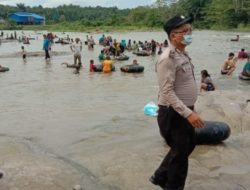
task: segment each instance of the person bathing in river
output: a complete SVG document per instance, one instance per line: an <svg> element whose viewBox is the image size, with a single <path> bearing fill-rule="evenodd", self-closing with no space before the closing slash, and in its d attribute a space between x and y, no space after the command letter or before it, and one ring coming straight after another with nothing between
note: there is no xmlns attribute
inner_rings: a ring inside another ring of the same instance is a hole
<svg viewBox="0 0 250 190"><path fill-rule="evenodd" d="M110 73L112 70L112 62L110 56L107 56L102 65L103 65L103 73Z"/></svg>
<svg viewBox="0 0 250 190"><path fill-rule="evenodd" d="M241 49L241 50L238 54L238 58L241 59L247 58L248 56L247 52L245 52L245 49Z"/></svg>
<svg viewBox="0 0 250 190"><path fill-rule="evenodd" d="M22 53L21 51L22 56L24 63L26 60L26 51L24 47L25 46L21 46Z"/></svg>
<svg viewBox="0 0 250 190"><path fill-rule="evenodd" d="M74 65L78 65L79 69L81 66L81 58L82 44L81 45L80 40L81 39L77 38L75 39L75 43L70 46L71 51L74 53Z"/></svg>
<svg viewBox="0 0 250 190"><path fill-rule="evenodd" d="M94 72L94 66L95 68L94 64L94 60L92 58L90 61L89 70L90 72Z"/></svg>
<svg viewBox="0 0 250 190"><path fill-rule="evenodd" d="M239 40L239 35L236 35L236 38L231 39L231 41L235 41L238 42Z"/></svg>
<svg viewBox="0 0 250 190"><path fill-rule="evenodd" d="M215 86L210 76L207 71L208 70L202 70L201 73L201 84L200 91L204 90L207 91L213 91L215 90Z"/></svg>
<svg viewBox="0 0 250 190"><path fill-rule="evenodd" d="M51 59L50 58L49 52L51 45L51 43L48 38L47 35L44 34L43 36L44 38L43 45L43 49L45 52L45 60Z"/></svg>
<svg viewBox="0 0 250 190"><path fill-rule="evenodd" d="M241 74L246 77L249 77L250 79L250 57L248 56L246 64L244 65L243 70Z"/></svg>
<svg viewBox="0 0 250 190"><path fill-rule="evenodd" d="M229 53L228 57L224 62L221 72L222 75L231 75L234 70L236 69L236 65L237 59L238 58L234 57L234 53L230 52L232 53Z"/></svg>
<svg viewBox="0 0 250 190"><path fill-rule="evenodd" d="M139 65L136 59L133 60L133 65Z"/></svg>
<svg viewBox="0 0 250 190"><path fill-rule="evenodd" d="M88 48L89 50L93 50L94 48L94 44L95 44L94 40L92 36L90 36L90 38L88 40Z"/></svg>

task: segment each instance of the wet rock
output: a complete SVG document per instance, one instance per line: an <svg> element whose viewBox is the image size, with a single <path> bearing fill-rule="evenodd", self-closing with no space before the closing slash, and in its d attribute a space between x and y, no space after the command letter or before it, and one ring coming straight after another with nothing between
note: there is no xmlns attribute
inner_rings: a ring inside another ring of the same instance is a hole
<svg viewBox="0 0 250 190"><path fill-rule="evenodd" d="M81 186L79 185L75 185L73 188L73 190L83 190Z"/></svg>
<svg viewBox="0 0 250 190"><path fill-rule="evenodd" d="M0 179L4 176L3 172L0 171Z"/></svg>

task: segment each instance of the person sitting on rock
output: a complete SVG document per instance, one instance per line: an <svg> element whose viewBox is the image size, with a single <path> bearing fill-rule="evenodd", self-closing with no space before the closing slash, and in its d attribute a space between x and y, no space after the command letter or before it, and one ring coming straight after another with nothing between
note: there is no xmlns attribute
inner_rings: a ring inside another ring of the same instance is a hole
<svg viewBox="0 0 250 190"><path fill-rule="evenodd" d="M247 61L244 66L243 69L242 73L241 74L246 77L250 77L250 58L248 55Z"/></svg>
<svg viewBox="0 0 250 190"><path fill-rule="evenodd" d="M215 86L210 76L207 71L208 70L202 70L201 73L201 84L200 91L204 90L207 91L213 91L215 90Z"/></svg>
<svg viewBox="0 0 250 190"><path fill-rule="evenodd" d="M231 75L232 73L236 68L236 66L237 58L234 57L234 53L230 52L232 53L229 53L228 57L224 62L221 72L222 75Z"/></svg>

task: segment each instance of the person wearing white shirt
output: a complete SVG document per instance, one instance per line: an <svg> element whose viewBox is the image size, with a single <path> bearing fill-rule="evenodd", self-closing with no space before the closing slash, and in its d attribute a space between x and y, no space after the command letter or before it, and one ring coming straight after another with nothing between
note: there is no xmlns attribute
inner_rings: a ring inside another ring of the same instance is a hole
<svg viewBox="0 0 250 190"><path fill-rule="evenodd" d="M74 65L77 65L77 63L80 68L81 66L81 55L82 47L82 43L80 43L80 39L78 38L77 38L75 39L75 43L73 43L70 47L71 50L74 54ZM78 63L77 61L78 59Z"/></svg>

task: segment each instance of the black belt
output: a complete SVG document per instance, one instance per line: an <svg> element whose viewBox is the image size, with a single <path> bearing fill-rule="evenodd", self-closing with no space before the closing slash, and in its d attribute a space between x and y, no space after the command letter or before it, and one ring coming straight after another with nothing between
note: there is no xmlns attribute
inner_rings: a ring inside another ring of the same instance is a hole
<svg viewBox="0 0 250 190"><path fill-rule="evenodd" d="M170 106L158 105L160 109L161 108L168 108L172 106ZM194 105L192 106L187 106L189 109L194 110Z"/></svg>

